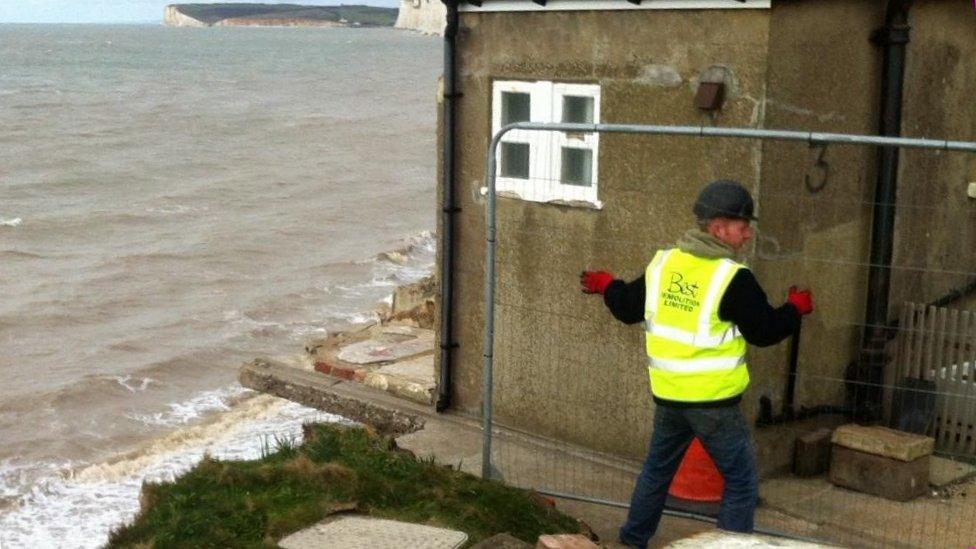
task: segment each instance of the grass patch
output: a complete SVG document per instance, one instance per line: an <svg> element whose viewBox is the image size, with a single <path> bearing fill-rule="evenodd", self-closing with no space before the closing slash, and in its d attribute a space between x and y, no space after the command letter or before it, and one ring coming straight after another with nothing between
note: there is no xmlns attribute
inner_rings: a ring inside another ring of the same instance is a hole
<svg viewBox="0 0 976 549"><path fill-rule="evenodd" d="M144 484L140 512L133 523L112 531L108 547L275 547L278 540L337 512L353 510L367 515L466 531L472 544L503 531L533 544L540 534L580 531L576 520L546 505L537 495L457 471L396 449L394 441L363 429L324 424L308 425L303 445L283 444L257 461L223 461L207 458L173 483Z"/></svg>

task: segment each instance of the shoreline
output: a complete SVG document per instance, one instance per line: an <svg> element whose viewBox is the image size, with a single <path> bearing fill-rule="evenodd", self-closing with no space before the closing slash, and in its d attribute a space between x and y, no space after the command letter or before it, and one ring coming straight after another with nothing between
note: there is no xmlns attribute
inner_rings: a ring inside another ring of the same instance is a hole
<svg viewBox="0 0 976 549"><path fill-rule="evenodd" d="M186 472L207 455L229 459L257 459L269 440L280 438L292 441L301 435L301 425L310 421L350 423L347 418L242 387L239 381L223 387L196 393L170 407L175 411L204 405L184 423L175 418L176 423L162 435L145 440L133 448L125 449L97 462L52 464L44 474L19 494L10 492L18 487L9 483L0 498L0 544L15 546L67 545L81 547L99 547L106 541L111 530L132 519L138 511L141 486L146 481L170 480ZM328 329L328 335L364 330L394 317L395 294L417 283L407 280L396 284L386 296L365 307L356 315L363 320L346 320ZM428 230L403 238L404 244L365 260L395 266L395 271L412 280L416 274L412 262L423 256L432 236ZM312 372L315 368L307 351L298 346L293 353L273 358L276 362L289 364L290 368ZM85 523L77 538L69 543L55 535L65 524ZM423 268L427 278L432 276L432 264ZM306 345L311 345L314 335L305 337Z"/></svg>

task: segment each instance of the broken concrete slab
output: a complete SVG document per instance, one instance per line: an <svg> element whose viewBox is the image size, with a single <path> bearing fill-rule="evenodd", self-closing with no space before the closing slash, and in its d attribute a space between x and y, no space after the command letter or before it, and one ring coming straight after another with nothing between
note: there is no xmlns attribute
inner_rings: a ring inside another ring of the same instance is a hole
<svg viewBox="0 0 976 549"><path fill-rule="evenodd" d="M433 403L433 398L434 386L416 382L395 376L385 375L375 372L365 373L362 379L362 383L368 386L385 391L400 397L422 404L428 405Z"/></svg>
<svg viewBox="0 0 976 549"><path fill-rule="evenodd" d="M399 549L405 547L420 549L455 549L461 547L468 539L467 533L424 525L360 516L343 516L325 521L286 537L279 542L279 547L286 549L315 549L325 547L332 547L348 549Z"/></svg>
<svg viewBox="0 0 976 549"><path fill-rule="evenodd" d="M377 339L369 339L342 347L337 357L341 361L349 363L362 365L396 361L423 354L433 352L434 344L434 337L432 332L426 330L426 333L417 337L413 337L405 341L385 341Z"/></svg>
<svg viewBox="0 0 976 549"><path fill-rule="evenodd" d="M934 446L933 438L883 427L850 424L837 427L832 436L832 443L854 450L902 461L909 462L932 453Z"/></svg>
<svg viewBox="0 0 976 549"><path fill-rule="evenodd" d="M397 435L417 431L423 427L424 419L420 414L403 412L406 403L401 404L399 399L362 386L361 384L336 380L315 372L301 370L263 359L258 359L241 367L238 378L242 386L261 392L273 395L370 425L383 434Z"/></svg>
<svg viewBox="0 0 976 549"><path fill-rule="evenodd" d="M427 355L412 359L398 362L380 367L374 372L383 375L397 377L434 388L435 384L434 367L434 355Z"/></svg>
<svg viewBox="0 0 976 549"><path fill-rule="evenodd" d="M976 475L976 466L968 463L947 459L935 456L930 456L930 463L929 483L937 488L941 488L949 485L969 478Z"/></svg>

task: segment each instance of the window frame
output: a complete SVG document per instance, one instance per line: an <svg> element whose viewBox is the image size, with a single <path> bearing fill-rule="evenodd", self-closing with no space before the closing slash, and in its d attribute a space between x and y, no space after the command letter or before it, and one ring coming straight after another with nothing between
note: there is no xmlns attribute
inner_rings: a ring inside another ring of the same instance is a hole
<svg viewBox="0 0 976 549"><path fill-rule="evenodd" d="M506 193L527 201L549 203L553 202L586 205L600 209L602 205L598 198L599 180L599 133L580 134L561 132L545 132L521 130L512 130L501 138L500 143L520 143L529 145L529 178L525 179L502 176L501 153L498 159L499 164L496 176L496 191ZM532 122L561 122L565 97L588 97L593 99L593 123L600 123L601 88L599 84L586 84L543 81L507 80L494 80L492 88L492 103L491 108L492 136L502 128L502 93L528 93L530 97L530 118ZM563 147L587 150L591 152L590 184L586 186L562 183L561 178Z"/></svg>

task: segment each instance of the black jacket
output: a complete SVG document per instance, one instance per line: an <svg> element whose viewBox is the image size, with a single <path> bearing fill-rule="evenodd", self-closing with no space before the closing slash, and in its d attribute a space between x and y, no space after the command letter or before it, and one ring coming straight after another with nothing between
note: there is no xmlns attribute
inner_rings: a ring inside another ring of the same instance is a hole
<svg viewBox="0 0 976 549"><path fill-rule="evenodd" d="M742 268L734 276L720 302L718 314L720 318L736 325L748 343L760 347L770 346L778 343L793 333L800 320L797 310L789 303L774 309L769 303L765 293L750 270ZM630 283L620 280L615 280L608 286L604 295L604 302L615 318L629 325L644 321L645 294L645 278L643 275Z"/></svg>
<svg viewBox="0 0 976 549"><path fill-rule="evenodd" d="M795 307L788 303L774 309L770 304L765 293L750 270L742 268L734 276L720 302L718 314L721 319L735 324L749 344L761 347L774 345L792 334L800 322L800 316ZM645 295L645 277L642 276L628 283L622 280L615 280L605 289L604 302L614 317L628 325L644 321ZM740 397L735 397L727 401L706 403L709 407L737 403ZM655 403L687 407L688 403L675 403L654 397Z"/></svg>

